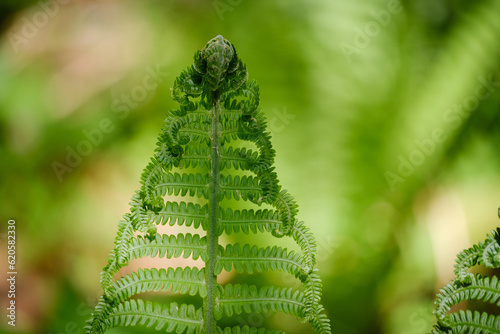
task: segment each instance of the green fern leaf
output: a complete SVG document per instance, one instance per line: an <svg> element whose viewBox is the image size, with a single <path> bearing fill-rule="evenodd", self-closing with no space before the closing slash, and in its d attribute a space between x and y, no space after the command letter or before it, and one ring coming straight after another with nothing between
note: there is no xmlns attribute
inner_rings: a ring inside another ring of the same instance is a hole
<svg viewBox="0 0 500 334"><path fill-rule="evenodd" d="M165 225L167 224L171 226L176 225L182 226L183 225L190 227L199 228L201 224L205 221L208 214L207 205L202 206L198 204L182 202L166 202L164 208L157 213L148 210L149 219L158 225Z"/></svg>
<svg viewBox="0 0 500 334"><path fill-rule="evenodd" d="M471 284L463 285L458 282L453 282L451 283L441 290L440 294L438 294L436 303L438 306L435 312L440 319L445 319L447 313L453 305L456 305L466 300L478 300L491 303L500 306L500 283L497 277L493 276L491 279L488 277L482 277L481 275L477 275L472 279Z"/></svg>
<svg viewBox="0 0 500 334"><path fill-rule="evenodd" d="M247 68L237 56L233 45L220 35L195 54L194 64L176 78L172 91L172 98L180 105L167 114L154 154L141 176L141 188L133 195L129 211L119 224L114 248L100 277L104 293L97 305L86 329L86 333L101 333L113 327L139 325L176 333L282 333L278 330L241 326L222 328L216 323L222 318L245 312L284 312L310 324L316 333L330 334L330 323L321 304L322 283L315 269L316 245L313 236L303 222L297 221L298 206L291 195L281 187L274 166L275 151L272 147L265 116L258 108L260 102L258 85L254 80L247 81ZM303 282L303 291L276 286L234 285L221 286L216 278L223 270L232 271L240 272L280 271L288 273ZM200 259L204 262L204 268L143 268L115 280L116 273L132 260L144 257L172 258L177 257ZM223 247L219 242L219 235L236 233L255 234L259 232L292 239L301 250L296 252L272 245L267 247L235 243ZM203 307L197 310L191 305L178 305L174 303L166 306L134 298L147 291L168 291L196 296L203 300ZM157 225L179 226L185 225L205 232L171 235L158 233ZM256 208L240 210L230 207L231 200L244 201ZM176 196L182 198L166 200L165 196ZM244 147L247 142L252 148ZM265 203L268 208L260 208Z"/></svg>
<svg viewBox="0 0 500 334"><path fill-rule="evenodd" d="M277 227L282 224L277 211L268 209L253 211L255 210L236 210L234 211L230 208L221 211L221 215L220 220L225 232L229 235L233 233L239 233L240 231L246 234L268 231L279 228Z"/></svg>
<svg viewBox="0 0 500 334"><path fill-rule="evenodd" d="M191 268L188 267L184 268L178 268L158 269L154 268L150 269L140 269L136 272L121 278L116 282L110 290L109 296L120 302L124 301L135 295L148 291L167 291L171 289L172 292L178 292L182 294L188 293L193 296L199 294L200 297L206 297L206 288L203 282L204 274L204 269Z"/></svg>
<svg viewBox="0 0 500 334"><path fill-rule="evenodd" d="M298 291L294 291L290 288L268 287L263 287L259 289L253 285L235 285L227 284L224 288L224 292L219 300L226 316L232 316L234 314L257 312L261 313L271 311L275 312L280 311L285 313L302 317L306 317L306 305L304 295Z"/></svg>
<svg viewBox="0 0 500 334"><path fill-rule="evenodd" d="M196 260L201 256L206 261L206 240L198 235L188 234L169 235L157 236L152 240L138 236L132 239L128 247L129 257L135 259L148 256L152 257L169 258L182 256L185 258L191 257Z"/></svg>
<svg viewBox="0 0 500 334"><path fill-rule="evenodd" d="M455 274L459 280L465 283L470 283L473 275L469 273L469 269L475 265L476 265L481 252L480 246L475 245L475 246L469 249L463 251L457 255L457 262L455 266Z"/></svg>
<svg viewBox="0 0 500 334"><path fill-rule="evenodd" d="M489 315L486 313L480 313L476 310L473 314L470 310L464 311L460 310L459 314L455 313L451 315L451 322L453 326L456 326L457 332L462 333L481 333L485 334L492 333L498 333L500 326L500 316Z"/></svg>
<svg viewBox="0 0 500 334"><path fill-rule="evenodd" d="M155 193L157 193L161 196L165 196L166 194L178 196L179 195L184 196L189 193L190 196L205 197L207 196L209 182L207 176L202 175L198 173L196 174L188 174L168 173L163 176L162 181L155 186Z"/></svg>
<svg viewBox="0 0 500 334"><path fill-rule="evenodd" d="M436 298L434 314L436 315L438 323L431 333L500 333L500 316L496 316L486 313L473 312L470 310L449 313L452 307L465 301L474 300L494 304L500 306L500 282L496 276L489 277L480 275L474 275L468 271L474 266L478 264L488 268L500 268L500 263L499 259L500 253L499 234L500 228L488 235L484 243L480 242L472 247L463 251L457 255L457 262L455 271L457 278L441 290Z"/></svg>
<svg viewBox="0 0 500 334"><path fill-rule="evenodd" d="M120 326L138 326L153 327L157 330L164 330L168 333L201 333L203 321L202 313L201 309L196 310L194 306L183 304L179 306L175 303L171 303L168 308L156 303L147 301L145 302L139 299L135 300L134 299L119 304L113 308L107 317L105 330Z"/></svg>
<svg viewBox="0 0 500 334"><path fill-rule="evenodd" d="M221 254L214 270L218 274L224 269L227 271L231 271L233 267L237 272L241 273L245 271L251 274L255 271L259 272L270 271L280 271L289 273L296 276L300 275L304 270L304 264L300 255L292 251L288 252L287 250L277 246L261 248L247 244L241 246L237 243L233 245L228 244L225 249L221 249Z"/></svg>

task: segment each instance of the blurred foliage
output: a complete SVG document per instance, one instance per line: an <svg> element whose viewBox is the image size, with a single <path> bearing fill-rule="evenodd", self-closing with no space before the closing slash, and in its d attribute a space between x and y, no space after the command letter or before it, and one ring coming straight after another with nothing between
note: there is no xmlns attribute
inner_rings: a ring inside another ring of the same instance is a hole
<svg viewBox="0 0 500 334"><path fill-rule="evenodd" d="M3 1L0 55L0 159L2 219L16 218L18 238L18 331L26 333L77 333L100 295L99 272L112 245L118 220L127 211L129 198L138 187L138 179L151 154L166 111L174 106L169 92L176 74L189 65L193 52L218 33L231 40L261 88L261 107L266 112L277 155L276 164L282 183L295 196L301 209L299 215L317 235L320 273L324 282L324 304L332 321L334 332L347 334L362 333L410 334L428 332L433 326L432 305L435 293L452 279L454 255L496 227L500 174L499 144L500 78L500 2L495 0L379 1L275 1L258 2L229 0L199 1L48 0L44 1ZM305 328L278 313L273 320L289 333L305 333ZM250 315L241 315L242 324L263 321ZM67 166L63 173L54 171L54 162ZM148 76L156 78L153 86L143 84ZM259 279L280 280L284 277L263 276ZM67 152L80 151L80 159Z"/></svg>

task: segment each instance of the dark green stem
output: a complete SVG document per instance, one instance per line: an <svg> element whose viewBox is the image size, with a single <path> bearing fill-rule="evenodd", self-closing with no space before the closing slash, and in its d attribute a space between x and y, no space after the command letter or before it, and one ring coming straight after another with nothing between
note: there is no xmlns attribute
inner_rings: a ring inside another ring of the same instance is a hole
<svg viewBox="0 0 500 334"><path fill-rule="evenodd" d="M205 282L207 286L207 296L204 301L204 320L205 334L216 334L216 320L214 315L217 284L217 278L214 272L215 264L217 260L218 237L217 232L217 217L219 209L218 193L219 189L219 168L218 164L219 156L219 138L218 140L220 104L218 92L216 91L213 96L213 109L211 144L211 174L210 183L209 208L209 222L206 236L207 240L207 247L208 259L206 265Z"/></svg>

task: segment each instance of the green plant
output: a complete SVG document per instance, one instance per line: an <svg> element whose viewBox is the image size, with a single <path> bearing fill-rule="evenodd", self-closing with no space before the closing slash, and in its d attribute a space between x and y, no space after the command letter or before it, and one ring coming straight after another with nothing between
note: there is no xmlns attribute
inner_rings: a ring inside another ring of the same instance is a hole
<svg viewBox="0 0 500 334"><path fill-rule="evenodd" d="M157 144L156 152L141 176L141 189L133 196L130 211L119 224L115 246L101 275L103 293L86 328L87 333L101 333L113 327L143 325L178 333L276 333L280 331L251 328L247 326L221 328L216 324L219 319L243 312L283 311L310 323L316 333L330 333L330 324L320 303L322 285L315 268L316 248L314 238L304 224L296 220L297 206L293 199L279 184L273 165L275 153L272 147L264 116L259 110L259 89L255 81L247 81L247 68L237 56L233 45L221 36L217 36L194 55L194 63L175 80L171 96L181 106L169 112ZM230 285L220 286L216 277L224 270L230 271L234 268L239 273L246 272L281 271L293 275L303 283L303 291L276 286ZM141 269L114 282L113 277L121 267L126 266L130 260L148 256L166 258L185 256L204 260L204 268ZM241 232L246 234L270 231L275 237L290 237L299 245L300 254L277 246L261 248L256 245L230 244L224 247L219 242L219 235ZM172 303L165 305L130 297L147 291L170 290L184 294L197 295L203 299L203 306L197 310L194 305ZM207 236L197 234L160 235L155 228L159 225L184 225L203 229ZM243 200L250 205L267 208L238 210L231 207L233 200ZM176 201L165 201L166 194L181 197ZM244 144L257 147L255 151Z"/></svg>
<svg viewBox="0 0 500 334"><path fill-rule="evenodd" d="M478 264L486 268L500 268L500 227L488 235L484 243L480 242L472 247L461 252L457 257L455 268L456 279L454 280L441 290L436 299L434 313L437 317L438 323L433 329L432 334L451 333L481 333L485 334L492 333L500 333L500 315L494 316L486 312L472 311L468 309L464 311L454 312L449 313L451 307L460 303L473 300L494 304L500 307L500 282L496 276L489 277L479 274L474 274L468 271L473 267Z"/></svg>

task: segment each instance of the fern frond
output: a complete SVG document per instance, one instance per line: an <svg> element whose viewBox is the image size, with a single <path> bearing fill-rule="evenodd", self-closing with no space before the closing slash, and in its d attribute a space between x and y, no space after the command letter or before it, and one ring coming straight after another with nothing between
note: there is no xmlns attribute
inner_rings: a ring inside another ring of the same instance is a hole
<svg viewBox="0 0 500 334"><path fill-rule="evenodd" d="M210 151L208 147L198 146L186 146L184 153L182 154L182 158L179 162L177 167L181 168L194 167L198 167L206 169L210 169Z"/></svg>
<svg viewBox="0 0 500 334"><path fill-rule="evenodd" d="M166 165L165 160L166 158L158 160L154 158L151 158L151 162L147 165L143 172L141 176L142 189L142 193L144 197L144 201L148 204L155 206L161 206L163 202L159 195L156 191L156 186L163 178L165 174L164 166ZM169 164L172 164L172 161L169 161Z"/></svg>
<svg viewBox="0 0 500 334"><path fill-rule="evenodd" d="M122 266L127 264L130 260L145 257L156 257L156 256L168 258L183 256L185 258L191 257L195 260L200 257L205 261L207 257L206 250L206 242L205 237L201 238L197 235L188 234L168 235L162 236L158 234L151 238L146 238L139 236L133 238L122 248L127 251L121 262L117 260L115 253L111 253L108 259L108 264L101 273L101 283L106 295L107 295L112 284L112 277Z"/></svg>
<svg viewBox="0 0 500 334"><path fill-rule="evenodd" d="M263 202L272 204L276 199L281 189L281 188L278 182L277 175L274 171L274 168L270 168L265 171L262 171L257 174L257 176L259 179L259 184L262 189L263 195L258 199L257 203Z"/></svg>
<svg viewBox="0 0 500 334"><path fill-rule="evenodd" d="M245 200L255 201L259 198L262 193L262 189L259 185L259 179L255 177L247 176L240 177L238 175L233 178L231 175L221 176L219 199L225 198L229 199L233 198L237 200L241 199L247 201Z"/></svg>
<svg viewBox="0 0 500 334"><path fill-rule="evenodd" d="M164 208L157 213L150 211L147 212L150 220L157 224L165 225L167 224L171 226L176 225L182 226L183 225L198 228L207 217L208 213L206 204L202 206L198 204L182 202L166 202Z"/></svg>
<svg viewBox="0 0 500 334"><path fill-rule="evenodd" d="M170 267L166 269L163 268L159 270L155 268L149 269L140 269L136 272L121 278L116 282L110 290L108 296L120 302L122 302L137 294L149 291L168 291L170 288L173 293L178 292L182 294L188 293L191 295L199 294L201 298L206 296L206 288L204 284L204 269L192 268L188 267L175 269Z"/></svg>
<svg viewBox="0 0 500 334"><path fill-rule="evenodd" d="M219 260L215 268L215 272L219 273L224 269L231 272L233 266L236 271L240 273L245 271L251 274L255 271L260 272L272 270L273 271L280 271L287 272L298 277L303 272L304 266L301 255L291 251L289 252L285 249L277 246L261 248L247 244L241 246L237 243L233 245L228 244L225 249L221 249Z"/></svg>
<svg viewBox="0 0 500 334"><path fill-rule="evenodd" d="M86 328L87 333L100 333L113 327L141 325L176 333L281 333L281 331L243 326L221 328L217 323L222 317L245 312L279 311L296 316L302 321L308 321L316 333L330 334L330 325L320 301L322 284L314 268L316 247L313 236L303 223L296 220L298 208L292 196L281 187L274 166L275 151L272 146L265 115L259 110L259 87L255 81L247 81L246 65L237 56L233 45L218 35L201 50L195 53L193 65L181 73L174 83L171 96L180 105L168 113L158 138L155 153L141 175L141 189L132 196L130 211L119 224L115 245L101 274L101 284L104 292ZM230 271L234 268L238 272L282 271L291 274L303 283L303 292L281 287L258 287L251 285L227 285L223 288L216 280L223 269ZM200 259L205 263L204 269L190 268L141 269L115 280L114 275L132 260L145 257L169 258L180 257ZM289 236L301 250L296 252L272 245L266 248L248 244L220 246L219 237L223 234L269 232L276 237ZM174 302L167 307L133 298L147 291L169 291L176 293L198 295L203 299L203 307L197 311L191 304L178 306ZM199 233L170 235L158 233L157 225L200 227L207 234L201 238ZM258 207L265 203L270 208L237 210L228 206L234 198ZM183 196L181 201L165 200L167 196ZM236 171L243 171L250 175L239 175ZM195 169L190 174L187 169Z"/></svg>
<svg viewBox="0 0 500 334"><path fill-rule="evenodd" d="M255 165L258 160L259 153L250 149L242 148L237 148L229 147L227 148L222 148L221 155L221 169L229 169L232 167L237 170L253 170L253 166Z"/></svg>
<svg viewBox="0 0 500 334"><path fill-rule="evenodd" d="M209 181L207 175L195 174L168 173L164 175L163 180L155 185L156 193L161 196L170 195L179 195L184 196L189 193L189 196L208 197L208 187Z"/></svg>
<svg viewBox="0 0 500 334"><path fill-rule="evenodd" d="M316 243L312 234L309 230L305 225L304 222L298 222L292 226L291 235L296 242L299 246L304 256L304 261L306 265L311 268L315 267L316 261L315 257L316 251Z"/></svg>
<svg viewBox="0 0 500 334"><path fill-rule="evenodd" d="M476 264L482 265L487 268L500 268L500 263L499 258L500 254L499 233L499 229L488 235L484 243L480 242L472 247L461 252L457 256L457 262L455 266L455 271L457 278L441 290L436 298L434 314L436 315L438 322L432 333L496 333L500 332L500 316L489 315L488 313L480 313L476 311L473 313L469 310L449 314L451 307L465 301L474 300L494 304L500 306L500 282L496 276L489 277L480 275L474 275L468 271Z"/></svg>
<svg viewBox="0 0 500 334"><path fill-rule="evenodd" d="M182 110L176 113L172 113L166 118L164 127L163 128L163 134L167 137L161 137L167 142L173 145L185 144L192 140L196 140L200 138L207 138L210 133L210 127L211 119L209 110L201 109L197 109L197 110L186 113ZM198 126L198 131L189 131L194 129L193 126ZM198 132L205 128L206 132Z"/></svg>
<svg viewBox="0 0 500 334"><path fill-rule="evenodd" d="M254 113L258 109L260 102L260 96L259 87L256 81L252 79L248 81L246 85L242 89L243 95L248 98L243 102L242 110L243 114L250 115Z"/></svg>
<svg viewBox="0 0 500 334"><path fill-rule="evenodd" d="M157 161L170 169L173 166L177 166L184 152L184 149L182 145L173 145L169 140L168 136L162 133L158 138L157 145L155 157Z"/></svg>
<svg viewBox="0 0 500 334"><path fill-rule="evenodd" d="M123 266L127 264L128 260L128 255L120 262L118 261L114 252L110 252L108 259L108 263L103 269L100 274L100 282L104 292L104 295L107 295L109 290L113 283L113 275Z"/></svg>
<svg viewBox="0 0 500 334"><path fill-rule="evenodd" d="M181 304L179 307L176 303L171 303L169 306L165 307L160 304L138 299L123 302L119 304L110 311L103 322L86 328L86 333L101 333L112 328L126 326L138 326L153 327L157 330L163 330L169 333L202 333L203 318L201 309L197 309L192 305ZM93 331L97 329L100 331Z"/></svg>
<svg viewBox="0 0 500 334"><path fill-rule="evenodd" d="M305 317L305 309L306 307L303 294L298 291L294 291L290 288L268 287L263 287L259 289L253 285L242 285L238 284L234 285L228 284L224 288L224 292L219 301L224 311L225 315L230 316L234 314L257 312L261 313L271 311L275 312L279 311L300 317Z"/></svg>
<svg viewBox="0 0 500 334"><path fill-rule="evenodd" d="M455 327L458 333L480 333L485 334L492 333L498 333L500 326L500 316L489 315L485 312L481 313L477 311L473 313L469 310L464 311L460 309L459 313L451 313L450 318L451 324Z"/></svg>
<svg viewBox="0 0 500 334"><path fill-rule="evenodd" d="M116 304L113 300L108 298L104 296L101 296L92 314L90 319L86 321L87 325L84 328L84 333L90 334L93 333L103 333L106 329L106 323L107 317L112 309Z"/></svg>
<svg viewBox="0 0 500 334"><path fill-rule="evenodd" d="M204 260L206 260L206 242L205 237L201 238L198 234L193 235L189 233L185 234L171 235L156 235L154 239L150 240L141 236L134 237L129 244L128 249L129 254L128 259L135 259L149 256L152 257L164 257L169 258L182 256L185 258L191 257L195 260L200 257Z"/></svg>
<svg viewBox="0 0 500 334"><path fill-rule="evenodd" d="M127 246L130 240L133 238L135 230L135 222L130 219L130 215L125 215L123 220L120 221L118 225L118 230L117 235L115 239L115 247L116 261L119 263L125 263L127 257L128 251Z"/></svg>
<svg viewBox="0 0 500 334"><path fill-rule="evenodd" d="M130 220L132 221L136 231L152 235L156 234L156 226L148 213L156 213L163 206L161 202L158 206L149 205L145 203L141 192L137 192L133 195L132 200L129 204L131 206L130 213ZM115 240L115 244L118 245L116 241Z"/></svg>
<svg viewBox="0 0 500 334"><path fill-rule="evenodd" d="M444 321L446 314L454 304L456 305L465 300L478 300L491 303L500 306L500 283L497 277L493 276L492 278L476 275L472 280L470 284L463 285L458 282L453 282L449 284L441 290L437 297L436 302L437 306L435 312L439 320Z"/></svg>
<svg viewBox="0 0 500 334"><path fill-rule="evenodd" d="M330 321L324 312L324 308L320 305L311 312L307 318L307 319L316 333L320 333L327 334L331 333L331 326Z"/></svg>
<svg viewBox="0 0 500 334"><path fill-rule="evenodd" d="M305 289L306 303L308 307L308 310L312 311L318 305L321 299L322 283L320 277L316 273L318 269L314 269L312 273L308 275L305 281Z"/></svg>
<svg viewBox="0 0 500 334"><path fill-rule="evenodd" d="M206 288L203 283L204 273L204 269L191 268L163 269L141 269L118 280L110 289L106 297L101 297L93 313L87 329L87 333L97 333L104 332L109 326L109 318L113 316L113 308L120 303L124 302L134 295L149 291L166 291L170 289L172 292L189 293L191 295L199 294L201 298L206 296ZM131 324L123 324L119 325L111 325L112 327L119 326L127 326ZM138 303L142 302L138 299Z"/></svg>
<svg viewBox="0 0 500 334"><path fill-rule="evenodd" d="M186 123L182 128L178 130L178 136L183 139L183 144L187 143L191 140L210 140L210 133L211 129L209 124L201 123Z"/></svg>
<svg viewBox="0 0 500 334"><path fill-rule="evenodd" d="M276 231L276 236L288 235L292 229L295 222L295 217L298 211L298 207L292 196L285 190L282 190L276 199L275 205L279 212L280 212L280 216L283 223L282 230Z"/></svg>
<svg viewBox="0 0 500 334"><path fill-rule="evenodd" d="M223 130L220 131L220 139L221 145L223 145L227 142L230 142L238 139L239 138L242 131L241 125L238 119L234 120L227 119L222 122L221 123Z"/></svg>
<svg viewBox="0 0 500 334"><path fill-rule="evenodd" d="M457 258L454 271L456 276L459 281L466 283L470 283L472 279L473 275L469 273L469 269L476 265L479 257L481 253L481 242L479 245L475 245L471 248L464 250L457 255Z"/></svg>
<svg viewBox="0 0 500 334"><path fill-rule="evenodd" d="M478 262L487 268L498 268L500 265L500 248L499 239L500 227L496 231L492 231L487 237L486 241L484 243L481 248L482 252L481 256Z"/></svg>
<svg viewBox="0 0 500 334"><path fill-rule="evenodd" d="M311 273L307 276L305 284L305 296L306 310L307 314L306 318L315 330L316 332L321 333L330 333L330 321L324 313L324 307L320 303L322 291L322 285L320 277L316 273L318 269L313 269Z"/></svg>
<svg viewBox="0 0 500 334"><path fill-rule="evenodd" d="M185 106L190 104L189 97L194 97L198 96L204 92L201 87L199 88L195 85L189 83L196 74L196 72L193 67L189 67L189 68L181 73L179 77L177 77L174 83L172 90L172 98L181 105Z"/></svg>
<svg viewBox="0 0 500 334"><path fill-rule="evenodd" d="M276 229L278 225L282 224L277 211L267 209L254 211L253 209L247 210L233 210L229 208L225 210L221 210L220 221L225 232L229 235L233 233L239 233L240 231L248 235L250 231L254 233L268 231Z"/></svg>
<svg viewBox="0 0 500 334"><path fill-rule="evenodd" d="M473 274L469 273L469 269L478 263L483 265L488 268L498 268L500 265L500 245L498 241L500 228L490 233L484 243L480 242L472 247L459 253L457 256L455 267L455 274L460 282L467 284L471 282L474 276Z"/></svg>

